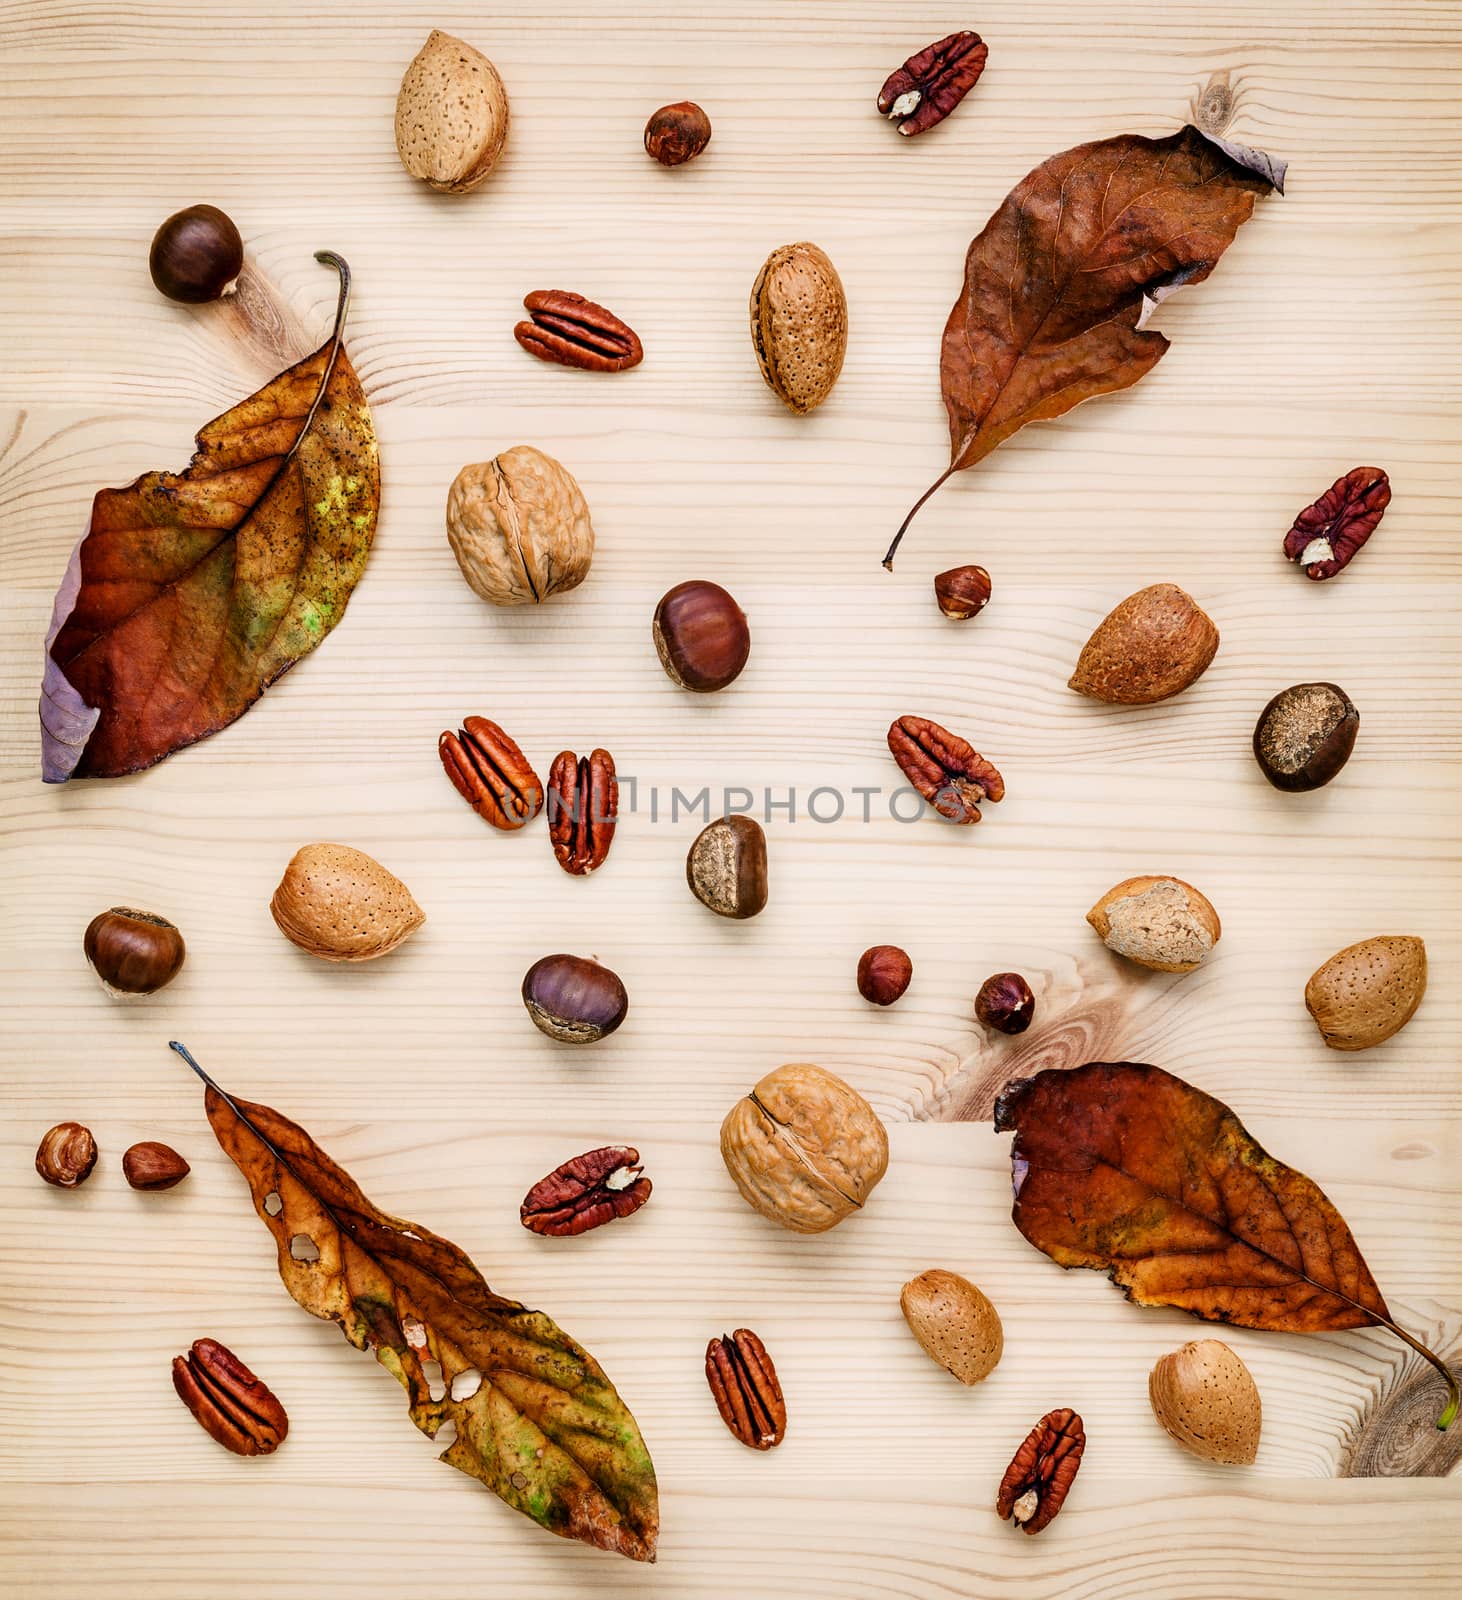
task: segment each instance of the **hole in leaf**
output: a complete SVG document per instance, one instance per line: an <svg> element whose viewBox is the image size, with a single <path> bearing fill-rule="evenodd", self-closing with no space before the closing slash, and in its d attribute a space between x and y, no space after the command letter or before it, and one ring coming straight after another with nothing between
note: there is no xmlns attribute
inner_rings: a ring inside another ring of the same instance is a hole
<svg viewBox="0 0 1462 1600"><path fill-rule="evenodd" d="M440 1363L430 1359L421 1363L422 1374L428 1385L430 1399L434 1402L440 1401L447 1392Z"/></svg>
<svg viewBox="0 0 1462 1600"><path fill-rule="evenodd" d="M402 1319L403 1332L409 1346L416 1350L425 1349L427 1342L426 1328L421 1320L408 1316Z"/></svg>
<svg viewBox="0 0 1462 1600"><path fill-rule="evenodd" d="M320 1251L314 1241L307 1235L302 1233L293 1235L290 1241L290 1253L292 1258L300 1262L311 1263L320 1260Z"/></svg>
<svg viewBox="0 0 1462 1600"><path fill-rule="evenodd" d="M451 1381L450 1392L452 1401L465 1401L477 1392L482 1383L481 1371L473 1367L468 1367L457 1373Z"/></svg>
<svg viewBox="0 0 1462 1600"><path fill-rule="evenodd" d="M282 1199L277 1191L272 1191L263 1199L262 1208L267 1215L271 1217L278 1215L282 1209Z"/></svg>

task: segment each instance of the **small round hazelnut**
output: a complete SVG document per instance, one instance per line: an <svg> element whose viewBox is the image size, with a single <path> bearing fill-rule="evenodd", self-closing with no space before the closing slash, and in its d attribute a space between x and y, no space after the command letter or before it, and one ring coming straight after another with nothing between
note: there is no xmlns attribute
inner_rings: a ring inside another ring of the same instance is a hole
<svg viewBox="0 0 1462 1600"><path fill-rule="evenodd" d="M873 1004L884 1007L894 1004L907 991L912 975L912 960L902 948L891 945L869 947L860 958L857 967L857 987L863 998Z"/></svg>
<svg viewBox="0 0 1462 1600"><path fill-rule="evenodd" d="M539 959L526 973L521 988L522 999L534 1024L551 1039L572 1044L597 1042L615 1031L625 1019L629 999L624 984L612 970L588 959L566 954L556 954Z"/></svg>
<svg viewBox="0 0 1462 1600"><path fill-rule="evenodd" d="M965 565L938 574L934 580L934 588L937 602L942 613L951 620L967 620L977 615L990 600L992 589L990 575L982 566Z"/></svg>
<svg viewBox="0 0 1462 1600"><path fill-rule="evenodd" d="M647 153L663 166L671 168L685 164L703 152L711 138L711 122L705 111L693 101L682 101L661 107L651 115L645 127L644 143Z"/></svg>
<svg viewBox="0 0 1462 1600"><path fill-rule="evenodd" d="M194 304L214 301L233 291L243 266L243 243L235 223L215 206L200 204L184 209L167 218L157 230L150 249L149 268L154 285L164 295L178 302Z"/></svg>
<svg viewBox="0 0 1462 1600"><path fill-rule="evenodd" d="M1308 792L1328 784L1345 765L1351 755L1358 731L1359 713L1342 689L1330 682L1296 684L1274 696L1261 713L1252 736L1255 759L1269 784L1285 792Z"/></svg>
<svg viewBox="0 0 1462 1600"><path fill-rule="evenodd" d="M719 691L734 681L746 665L750 649L750 634L746 617L733 597L721 586L705 580L692 580L676 585L663 596L655 610L652 626L655 647L665 671L678 686L701 694Z"/></svg>
<svg viewBox="0 0 1462 1600"><path fill-rule="evenodd" d="M163 917L129 908L114 907L94 917L84 933L84 953L107 991L116 998L152 994L169 983L181 969L186 954L183 938L176 926Z"/></svg>
<svg viewBox="0 0 1462 1600"><path fill-rule="evenodd" d="M765 832L754 819L740 814L714 820L695 838L688 852L686 867L688 885L699 901L716 914L737 920L749 919L765 908L768 896L768 870Z"/></svg>
<svg viewBox="0 0 1462 1600"><path fill-rule="evenodd" d="M978 992L975 1003L976 1016L980 1022L1008 1035L1018 1035L1028 1028L1033 1018L1035 1002L1030 986L1021 973L1003 972L987 978Z"/></svg>
<svg viewBox="0 0 1462 1600"><path fill-rule="evenodd" d="M48 1183L59 1187L74 1188L85 1182L95 1166L98 1152L94 1138L87 1128L77 1122L63 1122L49 1129L42 1138L36 1152L35 1164L38 1174Z"/></svg>
<svg viewBox="0 0 1462 1600"><path fill-rule="evenodd" d="M122 1162L124 1175L131 1188L144 1191L160 1191L171 1189L188 1176L190 1169L188 1162L177 1152L165 1144L155 1141L146 1141L131 1145L124 1154Z"/></svg>

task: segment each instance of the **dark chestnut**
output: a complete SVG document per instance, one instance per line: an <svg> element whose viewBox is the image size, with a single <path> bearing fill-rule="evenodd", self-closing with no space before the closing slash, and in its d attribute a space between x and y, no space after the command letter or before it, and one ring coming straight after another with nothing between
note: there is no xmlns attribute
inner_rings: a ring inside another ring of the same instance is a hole
<svg viewBox="0 0 1462 1600"><path fill-rule="evenodd" d="M710 120L703 108L691 101L682 101L661 107L650 116L645 128L644 143L647 153L663 166L671 168L687 163L703 152L710 140L712 131Z"/></svg>
<svg viewBox="0 0 1462 1600"><path fill-rule="evenodd" d="M687 856L686 870L688 884L698 900L718 915L742 921L756 915L766 906L768 895L767 849L765 832L754 819L740 814L714 820L694 839Z"/></svg>
<svg viewBox="0 0 1462 1600"><path fill-rule="evenodd" d="M613 971L589 959L566 954L555 954L539 959L528 971L522 983L522 999L532 1020L543 1033L557 1041L574 1044L596 1042L614 1032L626 1018L629 1002L624 984Z"/></svg>
<svg viewBox="0 0 1462 1600"><path fill-rule="evenodd" d="M936 599L942 614L953 620L967 620L977 615L990 600L992 591L990 575L984 568L976 565L966 565L940 573L933 579Z"/></svg>
<svg viewBox="0 0 1462 1600"><path fill-rule="evenodd" d="M655 645L665 671L678 686L700 693L714 692L727 686L742 672L750 652L750 634L746 617L733 597L719 585L702 579L680 583L665 594L655 610L652 628Z"/></svg>
<svg viewBox="0 0 1462 1600"><path fill-rule="evenodd" d="M1328 784L1342 769L1352 753L1359 724L1359 712L1340 687L1326 681L1294 685L1273 697L1261 714L1252 737L1255 760L1271 785L1285 792L1307 792Z"/></svg>
<svg viewBox="0 0 1462 1600"><path fill-rule="evenodd" d="M179 928L163 917L129 908L114 907L94 917L85 931L83 945L85 954L108 993L119 997L151 994L168 984L182 967L186 951Z"/></svg>
<svg viewBox="0 0 1462 1600"><path fill-rule="evenodd" d="M1020 973L1004 972L990 976L982 985L975 1000L975 1013L980 1022L1008 1035L1024 1033L1033 1019L1035 1003L1034 996L1026 979Z"/></svg>
<svg viewBox="0 0 1462 1600"><path fill-rule="evenodd" d="M217 300L232 289L243 267L243 243L237 227L225 213L212 205L199 204L173 214L159 227L152 242L148 264L152 279L159 291L170 299L185 303L202 303Z"/></svg>
<svg viewBox="0 0 1462 1600"><path fill-rule="evenodd" d="M906 952L900 947L889 945L871 946L860 958L857 967L857 988L864 999L877 1006L889 1006L899 1000L908 988L912 975L912 963Z"/></svg>

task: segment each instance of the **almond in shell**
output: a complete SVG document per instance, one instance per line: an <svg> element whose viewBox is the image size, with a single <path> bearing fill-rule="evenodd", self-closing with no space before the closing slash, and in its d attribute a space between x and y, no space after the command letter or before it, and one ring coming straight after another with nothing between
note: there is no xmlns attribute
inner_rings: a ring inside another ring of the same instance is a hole
<svg viewBox="0 0 1462 1600"><path fill-rule="evenodd" d="M1351 1052L1366 1049L1388 1040L1411 1019L1425 994L1427 978L1427 961L1424 940L1413 936L1386 935L1373 937L1347 947L1330 958L1310 977L1305 990L1305 1002L1328 1048Z"/></svg>
<svg viewBox="0 0 1462 1600"><path fill-rule="evenodd" d="M966 1386L979 1383L993 1371L1003 1352L1003 1328L996 1308L978 1287L959 1274L943 1269L928 1269L904 1285L899 1305L914 1337L927 1354Z"/></svg>
<svg viewBox="0 0 1462 1600"><path fill-rule="evenodd" d="M370 961L398 947L426 918L405 885L367 853L340 844L318 843L302 847L292 858L271 900L271 913L281 932L300 949L329 962Z"/></svg>
<svg viewBox="0 0 1462 1600"><path fill-rule="evenodd" d="M466 42L434 29L402 78L396 109L395 130L398 153L407 172L440 192L465 193L486 180L502 152L509 126L509 105L504 85L492 62Z"/></svg>
<svg viewBox="0 0 1462 1600"><path fill-rule="evenodd" d="M1161 971L1188 972L1197 967L1221 937L1221 922L1212 904L1193 886L1177 878L1146 875L1127 879L1113 887L1089 911L1086 919L1109 949L1141 965Z"/></svg>
<svg viewBox="0 0 1462 1600"><path fill-rule="evenodd" d="M846 352L848 331L847 301L840 278L829 257L815 244L802 242L775 249L761 268L751 292L750 309L752 339L763 378L774 394L795 414L809 413L826 399L840 373Z"/></svg>
<svg viewBox="0 0 1462 1600"><path fill-rule="evenodd" d="M1149 1396L1154 1415L1171 1437L1194 1455L1212 1462L1231 1465L1251 1464L1256 1458L1262 1425L1262 1407L1259 1391L1245 1363L1226 1343L1213 1339L1193 1341L1159 1359L1149 1376Z"/></svg>
<svg viewBox="0 0 1462 1600"><path fill-rule="evenodd" d="M1191 597L1179 587L1164 583L1148 587L1124 599L1095 629L1082 650L1068 687L1090 698L1113 704L1152 704L1174 696L1191 685L1210 665L1219 644L1218 629Z"/></svg>

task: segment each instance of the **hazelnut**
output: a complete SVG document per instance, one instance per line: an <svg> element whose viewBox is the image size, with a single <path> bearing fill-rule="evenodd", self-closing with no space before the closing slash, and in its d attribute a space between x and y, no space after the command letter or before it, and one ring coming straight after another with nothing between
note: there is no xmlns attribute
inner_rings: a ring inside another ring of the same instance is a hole
<svg viewBox="0 0 1462 1600"><path fill-rule="evenodd" d="M152 994L169 983L181 969L187 952L179 928L163 917L129 908L115 907L94 917L84 933L83 951L108 993L118 998Z"/></svg>
<svg viewBox="0 0 1462 1600"><path fill-rule="evenodd" d="M671 168L687 163L703 152L710 140L712 131L710 120L705 111L693 101L682 101L661 107L653 113L647 122L644 133L644 145L647 153L663 166Z"/></svg>
<svg viewBox="0 0 1462 1600"><path fill-rule="evenodd" d="M204 203L184 209L167 218L157 230L150 249L149 272L158 291L174 301L193 304L211 302L233 292L243 264L243 243L236 225L222 210Z"/></svg>
<svg viewBox="0 0 1462 1600"><path fill-rule="evenodd" d="M716 692L733 682L746 665L750 648L750 634L746 616L728 591L709 581L693 580L676 585L663 596L656 608L652 624L653 638L663 669L678 686L699 693Z"/></svg>
<svg viewBox="0 0 1462 1600"><path fill-rule="evenodd" d="M1213 1339L1193 1341L1159 1359L1149 1376L1149 1398L1155 1416L1171 1437L1197 1457L1220 1464L1250 1464L1256 1459L1262 1423L1262 1405L1257 1385L1243 1361L1226 1343Z"/></svg>
<svg viewBox="0 0 1462 1600"><path fill-rule="evenodd" d="M318 843L302 847L292 858L271 900L270 911L277 926L289 941L313 956L332 962L357 962L375 959L395 949L425 921L424 914L404 884L367 853L340 844Z"/></svg>
<svg viewBox="0 0 1462 1600"><path fill-rule="evenodd" d="M128 1148L122 1157L123 1172L131 1188L144 1191L162 1191L174 1187L189 1174L190 1168L186 1160L168 1145L154 1141L136 1143Z"/></svg>
<svg viewBox="0 0 1462 1600"><path fill-rule="evenodd" d="M1254 756L1266 779L1276 788L1288 792L1308 792L1326 785L1339 773L1350 757L1358 731L1359 713L1341 688L1328 682L1296 684L1274 696L1262 711L1253 734Z"/></svg>
<svg viewBox="0 0 1462 1600"><path fill-rule="evenodd" d="M966 1386L980 1382L994 1370L1003 1352L1003 1328L996 1308L978 1287L958 1274L942 1269L928 1269L904 1285L899 1304L913 1335L925 1352Z"/></svg>
<svg viewBox="0 0 1462 1600"><path fill-rule="evenodd" d="M840 1078L815 1065L796 1064L779 1067L759 1081L729 1112L721 1128L721 1152L727 1169L747 1203L760 1214L798 1233L819 1233L832 1228L863 1205L886 1171L889 1150L885 1128L867 1101Z"/></svg>
<svg viewBox="0 0 1462 1600"><path fill-rule="evenodd" d="M1173 584L1152 585L1122 600L1095 629L1083 648L1068 687L1102 703L1150 705L1171 697L1191 685L1209 666L1218 648L1219 635L1215 625L1186 592Z"/></svg>
<svg viewBox="0 0 1462 1600"><path fill-rule="evenodd" d="M891 945L869 947L860 958L857 967L857 987L863 998L873 1004L884 1007L894 1004L906 992L912 977L912 961L902 948Z"/></svg>
<svg viewBox="0 0 1462 1600"><path fill-rule="evenodd" d="M1106 893L1088 913L1086 919L1109 949L1139 964L1161 971L1191 972L1209 953L1221 937L1221 925L1215 908L1196 888L1174 877L1141 876L1122 881Z"/></svg>
<svg viewBox="0 0 1462 1600"><path fill-rule="evenodd" d="M59 1187L74 1188L85 1182L94 1168L98 1153L94 1138L87 1128L77 1122L63 1122L51 1128L43 1135L36 1152L35 1161L36 1171L48 1183Z"/></svg>
<svg viewBox="0 0 1462 1600"><path fill-rule="evenodd" d="M983 567L976 565L964 565L938 574L934 580L934 589L937 602L942 613L951 620L967 620L977 615L990 600L992 589L989 573Z"/></svg>
<svg viewBox="0 0 1462 1600"><path fill-rule="evenodd" d="M1424 941L1416 936L1377 936L1349 946L1329 958L1310 978L1305 989L1305 1004L1329 1049L1352 1052L1370 1048L1392 1037L1413 1017L1426 991L1427 961Z"/></svg>
<svg viewBox="0 0 1462 1600"><path fill-rule="evenodd" d="M595 1042L614 1032L624 1020L628 1009L627 991L615 972L589 959L566 954L555 954L540 959L526 972L521 989L522 999L534 1024L551 1039L572 1044Z"/></svg>
<svg viewBox="0 0 1462 1600"><path fill-rule="evenodd" d="M577 587L588 574L594 552L594 534L586 501L575 479L557 460L530 446L515 446L488 462L463 466L450 488L446 516L448 538L465 580L482 599L499 606L536 604Z"/></svg>
<svg viewBox="0 0 1462 1600"><path fill-rule="evenodd" d="M1027 980L1018 972L1002 972L987 978L978 992L975 1003L975 1014L981 1023L1008 1035L1017 1035L1025 1032L1033 1019L1035 1000Z"/></svg>
<svg viewBox="0 0 1462 1600"><path fill-rule="evenodd" d="M686 870L688 884L698 900L718 915L738 920L750 919L764 909L768 896L768 876L766 835L756 820L740 814L712 821L697 837L688 850Z"/></svg>
<svg viewBox="0 0 1462 1600"><path fill-rule="evenodd" d="M471 191L487 178L502 153L509 127L509 103L503 82L492 62L472 46L445 32L433 30L403 76L395 111L395 134L398 153L407 173L439 191L453 194Z"/></svg>

